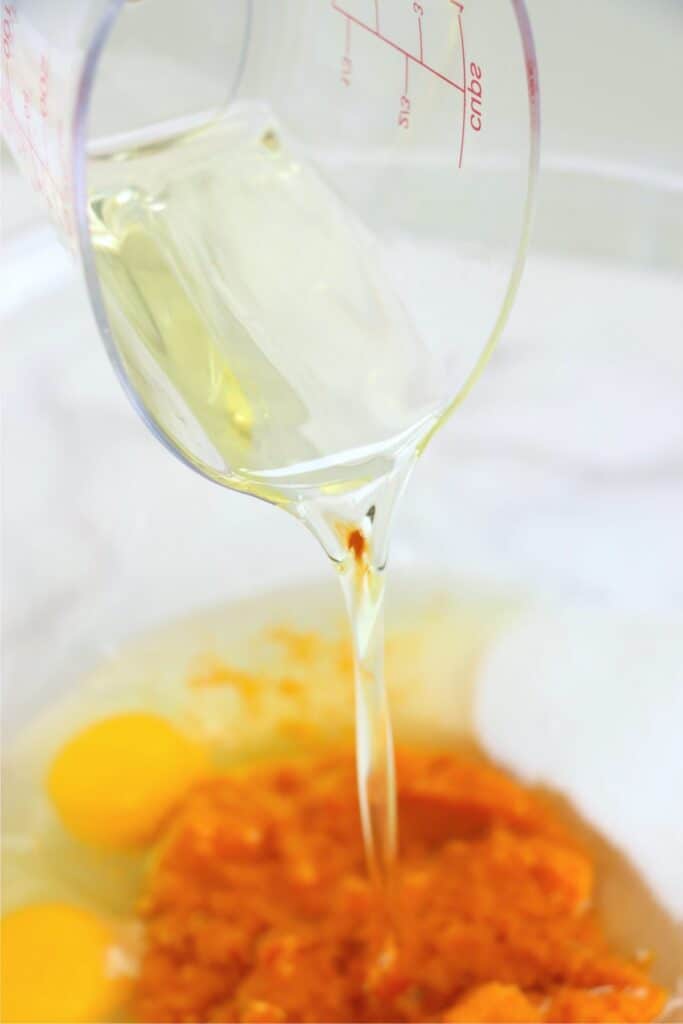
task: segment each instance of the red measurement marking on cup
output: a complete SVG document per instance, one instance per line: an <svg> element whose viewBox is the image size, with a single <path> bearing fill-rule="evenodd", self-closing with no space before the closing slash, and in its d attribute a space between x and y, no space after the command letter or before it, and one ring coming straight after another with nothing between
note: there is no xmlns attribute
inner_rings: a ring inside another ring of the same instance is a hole
<svg viewBox="0 0 683 1024"><path fill-rule="evenodd" d="M13 49L14 27L16 19L16 6L9 4L4 4L2 10L2 53L5 60L9 61L12 56Z"/></svg>
<svg viewBox="0 0 683 1024"><path fill-rule="evenodd" d="M402 54L410 61L418 65L450 86L464 93L465 87L442 73L426 62L418 55L410 52L390 38L382 34L379 29L365 22L348 12L334 0L332 0L332 8L355 25L374 36L381 42ZM379 26L379 5L377 0L377 17L376 22Z"/></svg>
<svg viewBox="0 0 683 1024"><path fill-rule="evenodd" d="M57 180L51 171L45 159L37 147L29 130L24 126L7 100L7 96L3 96L2 100L10 121L10 128L18 138L18 144L21 152L29 155L32 162L31 170L33 174L31 182L35 190L43 195L57 217L61 220L69 236L74 232L68 215L67 196L67 184Z"/></svg>
<svg viewBox="0 0 683 1024"><path fill-rule="evenodd" d="M49 76L49 63L47 57L43 55L40 61L39 96L39 107L41 118L46 119L48 115Z"/></svg>
<svg viewBox="0 0 683 1024"><path fill-rule="evenodd" d="M49 137L51 69L47 52L38 53L38 79L30 86L23 83L19 89L13 81L12 66L14 35L17 14L14 5L4 4L2 8L2 55L3 71L0 99L8 133L14 140L18 155L25 161L29 180L35 191L41 193L55 217L70 238L74 234L69 205L69 176L64 156L61 122L58 122L57 153L58 166L52 170L50 163L50 146Z"/></svg>
<svg viewBox="0 0 683 1024"><path fill-rule="evenodd" d="M34 160L39 166L42 173L57 191L60 191L59 186L40 152L37 148L29 131L24 127L14 111L8 107L8 112L11 119L13 128L18 132L22 142L29 152Z"/></svg>
<svg viewBox="0 0 683 1024"><path fill-rule="evenodd" d="M410 126L411 102L408 94L409 90L409 68L410 62L407 56L405 59L404 91L400 98L400 105L398 117L398 126L407 130Z"/></svg>
<svg viewBox="0 0 683 1024"><path fill-rule="evenodd" d="M1 31L2 35L2 47L1 52L3 69L2 82L2 88L0 92L0 98L10 114L14 115L14 99L12 93L10 79L10 67L14 52L14 40L16 21L16 9L14 5L5 3L2 7Z"/></svg>
<svg viewBox="0 0 683 1024"><path fill-rule="evenodd" d="M350 56L351 38L351 23L347 18L346 22L345 49L341 64L341 81L347 87L351 85L352 61Z"/></svg>
<svg viewBox="0 0 683 1024"><path fill-rule="evenodd" d="M420 60L424 61L423 33L422 26L422 21L424 14L424 9L421 3L417 2L413 2L413 12L417 15L418 21L419 50Z"/></svg>
<svg viewBox="0 0 683 1024"><path fill-rule="evenodd" d="M467 93L466 89L467 71L464 36L462 21L462 5L456 2L456 0L451 0L451 3L455 3L460 9L458 15L458 21L461 49L461 54L463 74L463 80L465 84L463 91L463 103L460 144L458 164L459 170L462 166L465 140L465 133L467 114Z"/></svg>
<svg viewBox="0 0 683 1024"><path fill-rule="evenodd" d="M374 26L346 10L337 0L331 0L331 8L345 18L346 26L346 41L341 70L341 80L345 86L351 85L352 62L350 56L350 34L352 25L368 33L384 44L403 55L405 63L404 74L404 88L401 96L398 117L398 126L404 129L410 128L411 104L408 89L410 63L417 65L450 87L460 92L462 96L462 107L458 159L458 167L462 168L468 112L468 82L463 23L465 4L459 0L450 0L450 5L456 9L462 64L462 83L456 81L434 67L425 60L423 28L423 19L425 15L425 3L414 0L411 6L417 22L416 42L418 52L411 52L380 30L380 0L374 0ZM477 131L481 130L481 119L478 119L478 128L473 125L473 130Z"/></svg>

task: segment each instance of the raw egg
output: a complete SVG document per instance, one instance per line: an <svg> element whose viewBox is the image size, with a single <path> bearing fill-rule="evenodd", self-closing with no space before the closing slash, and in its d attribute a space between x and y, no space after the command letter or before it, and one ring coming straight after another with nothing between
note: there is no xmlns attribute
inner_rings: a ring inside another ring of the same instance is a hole
<svg viewBox="0 0 683 1024"><path fill-rule="evenodd" d="M75 734L57 754L48 772L47 789L62 822L71 833L87 843L104 848L130 849L142 846L152 841L166 817L186 791L205 772L206 758L201 747L185 736L163 717L148 713L132 712L120 714L97 721Z"/></svg>
<svg viewBox="0 0 683 1024"><path fill-rule="evenodd" d="M0 1003L2 1020L10 1022L70 1022L75 1023L102 1020L120 1002L124 982L108 971L108 955L114 946L114 936L110 927L89 911L68 904L41 903L14 910L3 917L1 926L2 962Z"/></svg>

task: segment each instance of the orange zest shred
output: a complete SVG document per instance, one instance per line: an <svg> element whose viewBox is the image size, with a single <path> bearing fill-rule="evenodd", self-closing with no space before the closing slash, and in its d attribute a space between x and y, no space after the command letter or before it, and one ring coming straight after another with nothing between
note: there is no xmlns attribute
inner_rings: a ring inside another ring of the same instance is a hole
<svg viewBox="0 0 683 1024"><path fill-rule="evenodd" d="M306 664L314 661L320 654L321 647L325 644L319 633L292 629L284 626L278 626L273 628L268 632L267 637L273 644L277 645L288 658L300 664Z"/></svg>
<svg viewBox="0 0 683 1024"><path fill-rule="evenodd" d="M205 657L197 665L195 669L188 678L188 686L192 689L210 689L218 687L224 687L233 689L251 710L258 711L261 696L263 689L263 681L261 677L249 671L231 666L216 658Z"/></svg>
<svg viewBox="0 0 683 1024"><path fill-rule="evenodd" d="M396 935L386 937L365 870L352 757L342 753L210 778L196 786L178 811L158 851L141 906L147 942L134 1000L139 1021L275 1022L354 1021L650 1021L661 1012L666 996L640 965L612 953L591 907L593 872L589 859L541 800L490 765L458 755L403 750L398 759L401 853L394 889Z"/></svg>

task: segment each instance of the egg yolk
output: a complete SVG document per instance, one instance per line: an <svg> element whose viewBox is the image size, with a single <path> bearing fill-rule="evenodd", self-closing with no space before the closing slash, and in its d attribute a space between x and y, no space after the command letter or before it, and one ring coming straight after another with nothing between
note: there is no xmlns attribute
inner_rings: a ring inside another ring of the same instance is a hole
<svg viewBox="0 0 683 1024"><path fill-rule="evenodd" d="M125 982L107 975L107 953L114 942L111 929L90 912L67 904L45 904L30 905L4 915L0 928L2 957L1 965L0 1013L2 1021L19 1022L84 1022L101 1020L113 1011L123 996Z"/></svg>
<svg viewBox="0 0 683 1024"><path fill-rule="evenodd" d="M58 753L50 769L47 780L48 792L64 825L77 837L100 848L130 849L144 845L153 839L168 814L193 783L205 772L206 760L203 750L176 729L164 718L149 713L124 713L95 722L74 736Z"/></svg>

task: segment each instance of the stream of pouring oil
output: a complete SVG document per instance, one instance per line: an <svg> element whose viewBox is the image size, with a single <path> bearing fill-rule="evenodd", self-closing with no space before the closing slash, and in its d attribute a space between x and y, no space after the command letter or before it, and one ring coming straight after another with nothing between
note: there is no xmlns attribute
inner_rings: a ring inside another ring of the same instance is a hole
<svg viewBox="0 0 683 1024"><path fill-rule="evenodd" d="M389 878L397 847L396 787L391 723L383 672L384 577L393 511L421 442L442 411L435 402L419 396L416 381L425 379L426 350L403 305L384 277L374 240L311 166L290 156L270 113L258 106L244 107L202 129L152 146L93 160L90 173L90 226L102 291L115 344L128 376L150 417L186 458L219 482L280 504L305 522L338 568L349 614L355 659L358 782L361 819L370 873L383 885Z"/></svg>

